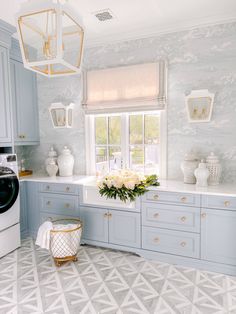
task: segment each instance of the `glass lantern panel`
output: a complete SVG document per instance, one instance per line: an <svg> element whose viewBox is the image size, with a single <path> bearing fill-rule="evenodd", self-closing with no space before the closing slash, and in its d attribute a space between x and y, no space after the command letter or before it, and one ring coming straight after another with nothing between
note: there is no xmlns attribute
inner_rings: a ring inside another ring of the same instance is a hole
<svg viewBox="0 0 236 314"><path fill-rule="evenodd" d="M49 74L54 75L64 74L71 73L75 73L75 71L74 71L63 64L57 63L55 64L51 64L49 67Z"/></svg>
<svg viewBox="0 0 236 314"><path fill-rule="evenodd" d="M82 52L83 38L84 35L82 27L65 12L63 10L62 17L62 40L63 58L65 61L78 68L80 67L81 63Z"/></svg>
<svg viewBox="0 0 236 314"><path fill-rule="evenodd" d="M64 127L66 124L66 110L63 108L56 108L51 110L51 114L53 121L55 127Z"/></svg>
<svg viewBox="0 0 236 314"><path fill-rule="evenodd" d="M56 57L57 53L56 40L57 42L56 21L56 13L54 9L50 9L22 16L18 19L18 23L20 31L21 40L23 45L24 50L25 58L28 62L33 62L50 60Z"/></svg>

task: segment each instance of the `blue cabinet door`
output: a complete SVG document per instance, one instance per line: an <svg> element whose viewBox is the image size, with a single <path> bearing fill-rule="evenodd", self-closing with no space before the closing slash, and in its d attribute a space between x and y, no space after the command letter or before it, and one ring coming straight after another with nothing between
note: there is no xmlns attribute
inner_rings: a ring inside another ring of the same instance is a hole
<svg viewBox="0 0 236 314"><path fill-rule="evenodd" d="M207 209L202 209L201 220L201 258L205 260L233 265L236 265L236 212L234 211L221 210Z"/></svg>
<svg viewBox="0 0 236 314"><path fill-rule="evenodd" d="M109 243L114 244L131 247L135 247L140 248L141 246L141 237L140 218L140 214L138 213L126 212L122 211L110 210L109 213Z"/></svg>
<svg viewBox="0 0 236 314"><path fill-rule="evenodd" d="M27 203L26 186L26 182L20 182L20 225L21 237L24 238L28 233L28 225L27 208Z"/></svg>
<svg viewBox="0 0 236 314"><path fill-rule="evenodd" d="M36 77L35 73L24 68L23 64L20 62L12 59L10 60L11 74L11 86L12 94L13 110L14 132L15 145L30 145L37 144L39 141L38 109L37 102L37 92Z"/></svg>
<svg viewBox="0 0 236 314"><path fill-rule="evenodd" d="M108 243L108 210L100 208L86 207L80 207L81 218L83 222L83 231L82 236L85 241L88 240L104 242Z"/></svg>
<svg viewBox="0 0 236 314"><path fill-rule="evenodd" d="M39 188L39 184L36 182L32 182L28 181L30 182L25 182L26 184L27 207L28 221L28 231L30 236L35 237L37 236L38 229L40 225L40 219L39 200L39 194L38 192Z"/></svg>
<svg viewBox="0 0 236 314"><path fill-rule="evenodd" d="M12 141L11 126L10 98L9 75L9 61L8 52L7 48L1 47L0 45L0 146L10 146Z"/></svg>

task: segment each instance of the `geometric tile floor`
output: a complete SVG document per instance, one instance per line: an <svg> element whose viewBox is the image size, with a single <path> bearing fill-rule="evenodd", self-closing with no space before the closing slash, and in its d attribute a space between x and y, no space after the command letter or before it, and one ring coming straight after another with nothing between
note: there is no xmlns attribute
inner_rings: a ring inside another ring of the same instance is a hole
<svg viewBox="0 0 236 314"><path fill-rule="evenodd" d="M81 246L78 258L78 262L65 264L59 268L55 267L53 260L47 251L35 247L34 242L30 237L22 241L22 247L8 255L0 260L0 314L34 314L38 313L59 314L84 314L93 313L124 314L128 313L143 314L174 314L178 313L187 314L231 314L236 313L236 278L220 274L202 271L190 268L178 267L164 263L149 261L129 253L87 246Z"/></svg>

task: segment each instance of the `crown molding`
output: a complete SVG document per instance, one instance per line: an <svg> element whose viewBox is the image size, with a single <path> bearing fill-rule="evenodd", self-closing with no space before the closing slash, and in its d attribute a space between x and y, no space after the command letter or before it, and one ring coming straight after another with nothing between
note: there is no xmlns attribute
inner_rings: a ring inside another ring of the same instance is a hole
<svg viewBox="0 0 236 314"><path fill-rule="evenodd" d="M147 28L138 29L128 32L124 32L105 36L95 37L91 37L85 40L85 48L100 47L98 46L113 44L122 42L135 40L156 37L161 35L180 32L193 30L199 28L207 27L212 26L224 24L228 24L236 22L236 16L225 16L220 19L217 17L211 17L196 21L189 21L165 27L154 26Z"/></svg>

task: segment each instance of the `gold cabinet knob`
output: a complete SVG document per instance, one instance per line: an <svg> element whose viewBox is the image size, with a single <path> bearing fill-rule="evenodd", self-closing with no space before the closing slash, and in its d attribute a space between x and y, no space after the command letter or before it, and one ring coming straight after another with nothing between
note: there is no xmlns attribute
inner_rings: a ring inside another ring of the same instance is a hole
<svg viewBox="0 0 236 314"><path fill-rule="evenodd" d="M187 201L187 197L181 197L180 201L181 199L181 202L186 202Z"/></svg>
<svg viewBox="0 0 236 314"><path fill-rule="evenodd" d="M153 240L155 243L159 243L160 242L160 238L159 237L155 237L157 238L153 238L155 239Z"/></svg>
<svg viewBox="0 0 236 314"><path fill-rule="evenodd" d="M109 218L112 218L112 214L110 212L108 215Z"/></svg>
<svg viewBox="0 0 236 314"><path fill-rule="evenodd" d="M69 202L68 204L67 202L65 205L65 208L69 208L70 206Z"/></svg>
<svg viewBox="0 0 236 314"><path fill-rule="evenodd" d="M152 216L157 219L159 218L159 213L156 213Z"/></svg>
<svg viewBox="0 0 236 314"><path fill-rule="evenodd" d="M46 187L47 190L50 190L50 186L48 184Z"/></svg>
<svg viewBox="0 0 236 314"><path fill-rule="evenodd" d="M158 200L159 199L159 195L157 194L156 193L153 197L154 200Z"/></svg>
<svg viewBox="0 0 236 314"><path fill-rule="evenodd" d="M108 213L105 213L104 216L104 218L107 218L108 217Z"/></svg>
<svg viewBox="0 0 236 314"><path fill-rule="evenodd" d="M230 201L225 201L224 204L225 207L228 207L230 205Z"/></svg>
<svg viewBox="0 0 236 314"><path fill-rule="evenodd" d="M51 205L51 201L47 201L46 205L47 204L49 207Z"/></svg>
<svg viewBox="0 0 236 314"><path fill-rule="evenodd" d="M66 187L66 191L69 192L70 191L70 187Z"/></svg>
<svg viewBox="0 0 236 314"><path fill-rule="evenodd" d="M185 247L187 243L184 241L179 244L183 247Z"/></svg>
<svg viewBox="0 0 236 314"><path fill-rule="evenodd" d="M182 216L181 219L182 222L185 222L187 218L185 217L187 216Z"/></svg>
<svg viewBox="0 0 236 314"><path fill-rule="evenodd" d="M203 218L207 217L206 216L206 213L202 213L201 216Z"/></svg>

